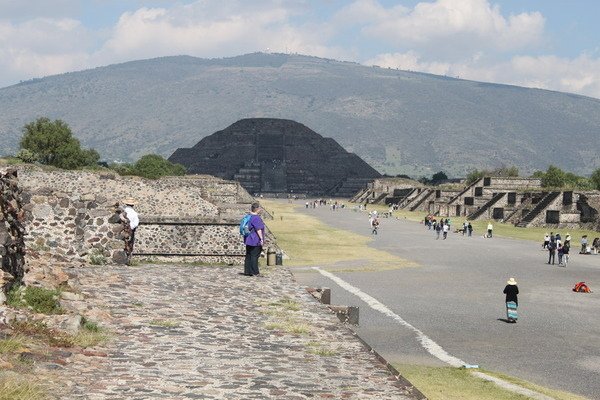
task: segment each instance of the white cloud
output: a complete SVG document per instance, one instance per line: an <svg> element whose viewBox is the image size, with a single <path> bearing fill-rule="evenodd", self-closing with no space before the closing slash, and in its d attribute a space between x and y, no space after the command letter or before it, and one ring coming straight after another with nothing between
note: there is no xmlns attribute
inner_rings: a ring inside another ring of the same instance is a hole
<svg viewBox="0 0 600 400"><path fill-rule="evenodd" d="M391 53L381 54L365 62L366 65L372 65L444 75L472 80L508 84L582 94L593 97L600 98L600 58L593 58L587 55L582 55L574 59L562 58L550 55L544 56L516 56L507 61L497 63L493 63L477 54L472 59L459 62L450 62L428 61L415 52L411 51L406 53Z"/></svg>
<svg viewBox="0 0 600 400"><path fill-rule="evenodd" d="M205 57L228 56L263 50L300 52L322 56L337 56L349 52L325 45L329 34L323 27L293 25L290 20L294 14L302 10L303 2L263 1L255 2L235 0L220 3L200 1L187 5L179 5L168 8L143 8L123 14L114 28L111 36L97 55L101 60L122 60L169 55L186 54Z"/></svg>
<svg viewBox="0 0 600 400"><path fill-rule="evenodd" d="M461 56L476 49L484 47L488 50L504 51L522 48L537 44L542 40L545 22L544 18L539 12L523 13L506 17L502 15L499 6L490 4L488 0L437 0L433 2L421 2L411 9L399 6L386 9L375 0L358 0L338 13L340 20L361 21L363 33L375 39L381 40L407 50L415 46L435 52L453 53Z"/></svg>
<svg viewBox="0 0 600 400"><path fill-rule="evenodd" d="M4 71L1 79L8 84L20 79L25 79L63 72L87 66L88 54L86 50L90 44L91 36L79 21L67 18L56 19L42 18L37 18L17 24L0 21L0 70Z"/></svg>

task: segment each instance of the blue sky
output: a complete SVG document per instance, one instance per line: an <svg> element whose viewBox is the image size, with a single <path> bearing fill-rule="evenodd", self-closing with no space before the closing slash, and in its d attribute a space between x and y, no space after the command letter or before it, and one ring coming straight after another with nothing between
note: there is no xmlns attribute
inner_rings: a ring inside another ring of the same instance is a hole
<svg viewBox="0 0 600 400"><path fill-rule="evenodd" d="M600 2L589 0L348 0L181 0L177 1L109 0L0 0L0 86L8 86L21 80L137 59L182 54L208 58L232 56L257 51L290 52L464 78L570 92L600 98L600 47L597 17L600 13Z"/></svg>

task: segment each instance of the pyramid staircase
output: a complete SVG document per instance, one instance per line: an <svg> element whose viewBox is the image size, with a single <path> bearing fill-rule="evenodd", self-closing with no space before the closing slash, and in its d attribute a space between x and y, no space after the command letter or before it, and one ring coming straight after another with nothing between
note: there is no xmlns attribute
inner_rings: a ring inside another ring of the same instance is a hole
<svg viewBox="0 0 600 400"><path fill-rule="evenodd" d="M549 193L541 199L541 201L527 214L523 218L516 226L521 227L527 227L541 212L547 208L549 204L559 197L562 192L556 191Z"/></svg>
<svg viewBox="0 0 600 400"><path fill-rule="evenodd" d="M467 217L468 220L475 220L482 216L482 215L507 194L506 192L500 192L502 193L497 193L487 202L480 208L476 211L468 216Z"/></svg>
<svg viewBox="0 0 600 400"><path fill-rule="evenodd" d="M415 211L421 204L435 193L435 189L427 189L418 196L410 203L411 205L409 209L411 211Z"/></svg>

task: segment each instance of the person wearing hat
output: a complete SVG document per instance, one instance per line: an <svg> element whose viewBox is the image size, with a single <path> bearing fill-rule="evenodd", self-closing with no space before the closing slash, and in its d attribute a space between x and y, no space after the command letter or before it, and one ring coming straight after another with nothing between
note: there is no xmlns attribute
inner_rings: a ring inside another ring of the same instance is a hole
<svg viewBox="0 0 600 400"><path fill-rule="evenodd" d="M127 263L129 264L131 256L133 252L134 243L135 237L135 232L139 224L139 215L134 209L136 202L133 198L126 198L121 201L122 204L124 204L123 211L120 215L120 219L126 226L126 231L129 235L129 237L126 241L126 246L125 251L127 254Z"/></svg>
<svg viewBox="0 0 600 400"><path fill-rule="evenodd" d="M517 307L518 309L518 300L517 296L519 292L516 280L512 276L507 282L507 284L504 289L503 293L506 294L506 300L505 298L507 313L507 318L508 322L512 323L516 323L518 318Z"/></svg>

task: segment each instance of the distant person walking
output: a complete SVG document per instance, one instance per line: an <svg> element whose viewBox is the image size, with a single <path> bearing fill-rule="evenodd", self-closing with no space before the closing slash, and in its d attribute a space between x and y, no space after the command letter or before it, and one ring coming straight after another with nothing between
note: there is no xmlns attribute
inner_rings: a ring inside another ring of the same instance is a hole
<svg viewBox="0 0 600 400"><path fill-rule="evenodd" d="M135 233L139 224L139 215L134 209L136 202L133 198L127 198L121 201L124 205L123 210L119 216L124 225L125 239L125 252L127 256L127 265L130 265L134 246L135 238Z"/></svg>
<svg viewBox="0 0 600 400"><path fill-rule="evenodd" d="M446 223L445 222L442 229L443 231L443 240L447 239L447 237L449 230L449 225Z"/></svg>
<svg viewBox="0 0 600 400"><path fill-rule="evenodd" d="M490 221L487 226L487 238L492 238L493 236L493 226L491 222L492 221Z"/></svg>
<svg viewBox="0 0 600 400"><path fill-rule="evenodd" d="M378 218L376 215L372 221L372 233L373 235L377 235L378 233L378 228L380 223Z"/></svg>
<svg viewBox="0 0 600 400"><path fill-rule="evenodd" d="M550 237L548 233L546 233L544 237L544 240L542 245L542 249L547 249L547 246L550 240Z"/></svg>
<svg viewBox="0 0 600 400"><path fill-rule="evenodd" d="M467 226L468 234L469 238L470 237L472 236L473 228L472 224L469 222Z"/></svg>
<svg viewBox="0 0 600 400"><path fill-rule="evenodd" d="M506 296L505 299L507 314L507 321L511 323L516 323L518 318L517 307L518 309L518 297L519 291L516 280L511 277L507 282L503 292Z"/></svg>
<svg viewBox="0 0 600 400"><path fill-rule="evenodd" d="M436 239L437 241L440 237L440 234L442 230L442 226L441 222L435 225Z"/></svg>
<svg viewBox="0 0 600 400"><path fill-rule="evenodd" d="M260 216L261 208L258 202L256 202L251 204L250 217L247 223L247 234L244 234L244 242L246 246L246 252L244 268L244 275L249 276L260 276L259 270L258 259L260 256L264 242L264 232L265 226L263 221Z"/></svg>

